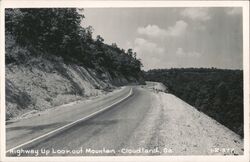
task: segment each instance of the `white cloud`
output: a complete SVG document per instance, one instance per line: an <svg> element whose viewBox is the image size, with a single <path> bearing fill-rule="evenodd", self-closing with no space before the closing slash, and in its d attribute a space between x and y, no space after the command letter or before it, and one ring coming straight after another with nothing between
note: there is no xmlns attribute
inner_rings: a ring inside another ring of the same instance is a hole
<svg viewBox="0 0 250 162"><path fill-rule="evenodd" d="M179 57L200 57L201 55L201 54L195 51L193 52L187 52L182 49L183 48L178 48L176 51L176 55Z"/></svg>
<svg viewBox="0 0 250 162"><path fill-rule="evenodd" d="M160 47L155 43L149 41L142 38L136 38L134 42L134 49L137 53L138 58L140 58L141 59L144 66L145 66L144 69L150 69L157 68L161 63L161 59L162 57L165 53L165 49L161 47Z"/></svg>
<svg viewBox="0 0 250 162"><path fill-rule="evenodd" d="M229 15L238 15L242 13L242 9L239 7L234 7L236 8L231 8L226 10L226 13Z"/></svg>
<svg viewBox="0 0 250 162"><path fill-rule="evenodd" d="M169 27L167 31L168 35L173 36L179 36L183 34L183 32L184 34L186 30L188 25L185 21L182 20L178 20L180 21L177 21L175 25L173 27Z"/></svg>
<svg viewBox="0 0 250 162"><path fill-rule="evenodd" d="M142 35L146 35L152 37L157 37L162 36L166 34L166 31L165 30L160 28L156 25L149 25L146 27L139 27L137 30L138 33Z"/></svg>
<svg viewBox="0 0 250 162"><path fill-rule="evenodd" d="M188 25L185 21L181 20L180 20L176 22L174 26L171 26L166 30L160 28L156 25L149 25L145 27L139 27L137 30L138 33L142 35L145 35L149 37L156 37L163 38L161 37L171 36L175 37L180 36L184 33L185 33L186 29L187 29Z"/></svg>
<svg viewBox="0 0 250 162"><path fill-rule="evenodd" d="M142 38L136 38L134 42L135 46L135 50L138 51L143 52L141 53L145 52L153 54L163 54L165 50L163 50L165 49L158 46L158 45L152 42L146 40Z"/></svg>
<svg viewBox="0 0 250 162"><path fill-rule="evenodd" d="M206 21L211 19L211 16L209 14L209 9L207 8L185 8L181 13L182 16L188 18L189 18L193 20L202 21Z"/></svg>

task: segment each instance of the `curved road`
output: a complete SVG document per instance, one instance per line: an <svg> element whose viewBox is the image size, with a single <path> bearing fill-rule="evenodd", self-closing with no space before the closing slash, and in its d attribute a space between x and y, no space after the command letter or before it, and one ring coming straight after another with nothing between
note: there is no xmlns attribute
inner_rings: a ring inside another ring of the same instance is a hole
<svg viewBox="0 0 250 162"><path fill-rule="evenodd" d="M244 149L243 141L238 135L201 112L200 112L177 97L171 94L160 92L154 87L161 87L158 82L153 85L126 87L116 91L87 102L81 102L76 104L66 105L60 108L55 108L50 110L46 113L26 119L7 124L6 134L7 144L7 156L106 156L119 155L123 156L132 155L243 155Z"/></svg>
<svg viewBox="0 0 250 162"><path fill-rule="evenodd" d="M85 121L80 122L69 128L65 130L43 139L38 140L26 145L19 148L16 150L38 150L45 149L50 152L47 156L49 155L53 156L64 155L96 155L112 155L119 154L121 150L126 142L130 137L132 133L138 126L143 119L150 107L150 92L143 89L134 87L132 96L129 97L104 112L97 115L92 118ZM36 154L30 153L22 153L21 156L33 156ZM129 88L125 88L125 89L121 96L123 97L125 92L128 93ZM16 129L18 128L9 126L6 130ZM11 156L11 155L15 156L18 155L13 152L6 154ZM42 156L45 155L40 152L38 156ZM66 150L71 150L67 153L63 152ZM67 123L65 122L61 122L61 125ZM37 130L44 128L38 127ZM79 154L75 154L77 150ZM79 115L79 111L78 113L73 113ZM48 124L43 127L49 126ZM59 125L56 122L55 125ZM116 94L115 96L120 96Z"/></svg>

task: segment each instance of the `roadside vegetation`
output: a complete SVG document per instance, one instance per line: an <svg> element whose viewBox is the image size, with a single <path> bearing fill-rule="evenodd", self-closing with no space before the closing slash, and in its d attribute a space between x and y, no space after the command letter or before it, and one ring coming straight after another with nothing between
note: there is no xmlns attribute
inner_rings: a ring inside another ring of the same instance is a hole
<svg viewBox="0 0 250 162"><path fill-rule="evenodd" d="M161 82L167 86L169 92L174 94L191 105L213 118L222 124L226 126L238 134L243 138L243 113L243 70L227 70L211 68L212 69L204 68L188 68L186 69L182 68L180 69L160 69L150 70L145 73L145 79L151 81Z"/></svg>
<svg viewBox="0 0 250 162"><path fill-rule="evenodd" d="M100 72L107 71L113 76L116 72L120 73L126 77L133 77L137 79L142 76L141 67L142 65L139 59L136 58L136 53L131 49L125 50L120 48L114 43L110 45L104 43L104 39L99 35L94 39L92 36L93 30L91 26L84 28L81 24L83 18L84 20L83 10L68 8L50 8L38 9L31 8L27 9L5 9L6 33L6 64L15 63L19 63L26 58L29 60L27 52L22 52L24 48L28 50L30 56L35 56L42 55L49 58L52 55L60 57L67 63L72 63L94 69ZM20 45L23 49L12 50L16 44ZM14 39L16 41L12 45L10 40Z"/></svg>
<svg viewBox="0 0 250 162"><path fill-rule="evenodd" d="M6 103L6 120L7 120L31 113L37 112L88 97L107 94L105 93L111 91L116 87L122 85L144 83L140 60L136 58L136 53L131 49L125 50L120 48L114 43L110 45L104 43L104 39L99 35L93 39L93 28L90 26L83 28L84 10L69 8L10 8L5 10L5 55Z"/></svg>

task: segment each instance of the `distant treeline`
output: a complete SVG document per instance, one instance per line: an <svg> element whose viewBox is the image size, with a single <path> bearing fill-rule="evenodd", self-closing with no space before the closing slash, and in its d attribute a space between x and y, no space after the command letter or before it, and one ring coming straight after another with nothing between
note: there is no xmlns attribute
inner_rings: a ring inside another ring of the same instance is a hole
<svg viewBox="0 0 250 162"><path fill-rule="evenodd" d="M32 55L36 56L39 52L33 52L39 50L44 55L54 55L62 57L66 63L75 63L86 67L93 68L97 70L104 69L108 71L112 74L115 71L117 71L125 76L130 76L137 77L142 74L141 69L142 64L139 59L136 58L136 53L131 49L125 50L120 48L114 43L110 45L104 43L104 39L98 35L95 40L92 37L93 29L91 26L87 27L82 27L82 19L84 19L83 10L68 8L38 8L40 9L28 8L23 9L5 9L6 33L6 39L12 36L19 45L28 49ZM16 62L23 57L20 51L18 52L11 52L6 55L6 64Z"/></svg>
<svg viewBox="0 0 250 162"><path fill-rule="evenodd" d="M182 99L199 110L210 116L216 120L229 128L238 134L243 137L243 95L243 70L227 70L211 68L212 69L202 68L190 68L182 69L166 69L150 70L147 72L145 72L145 79L150 81L154 81L161 82L167 86L169 90L169 92L174 94Z"/></svg>

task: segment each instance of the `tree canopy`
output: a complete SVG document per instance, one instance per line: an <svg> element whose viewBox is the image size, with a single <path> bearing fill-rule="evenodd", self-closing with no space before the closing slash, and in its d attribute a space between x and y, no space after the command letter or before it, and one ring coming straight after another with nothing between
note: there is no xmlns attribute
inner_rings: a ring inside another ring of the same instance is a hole
<svg viewBox="0 0 250 162"><path fill-rule="evenodd" d="M93 28L90 26L85 28L81 25L84 15L79 12L79 9L71 8L22 8L18 9L6 9L5 12L6 27L5 29L6 35L12 35L17 43L22 46L35 48L43 52L48 55L54 55L62 57L66 62L79 64L88 67L98 69L104 68L110 72L118 71L124 75L138 77L141 73L141 64L140 60L136 58L136 55L131 48L126 53L124 49L121 49L114 43L110 45L104 43L104 39L99 35L94 39L92 38ZM8 62L12 62L15 61L12 55L7 55Z"/></svg>

